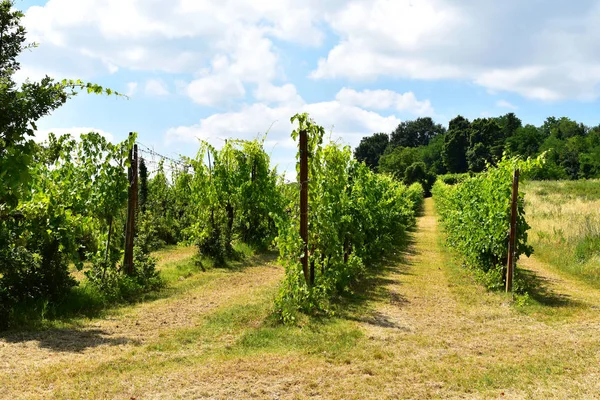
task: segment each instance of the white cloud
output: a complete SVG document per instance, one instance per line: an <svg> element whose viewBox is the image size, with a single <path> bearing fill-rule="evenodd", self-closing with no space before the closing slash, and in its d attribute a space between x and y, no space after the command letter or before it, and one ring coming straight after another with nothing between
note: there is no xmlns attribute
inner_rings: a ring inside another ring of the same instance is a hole
<svg viewBox="0 0 600 400"><path fill-rule="evenodd" d="M326 14L326 19L340 41L321 59L311 75L315 79L338 78L369 80L384 76L414 79L458 79L471 81L495 92L505 91L517 93L527 98L545 101L556 101L568 99L593 100L600 96L600 55L594 47L600 38L600 3L589 0L583 0L576 3L550 2L541 7L537 3L508 0L501 2L484 2L448 0L412 0L408 1L374 0L369 2L357 0Z"/></svg>
<svg viewBox="0 0 600 400"><path fill-rule="evenodd" d="M418 115L433 115L434 111L429 100L419 101L413 92L399 93L389 90L365 90L360 92L347 88L343 88L336 96L337 100L342 103L356 106L368 109L383 110L390 109L394 109L401 112L405 111Z"/></svg>
<svg viewBox="0 0 600 400"><path fill-rule="evenodd" d="M169 95L169 91L166 86L166 85L162 80L158 79L148 79L145 84L145 91L146 95L153 96L165 96Z"/></svg>
<svg viewBox="0 0 600 400"><path fill-rule="evenodd" d="M362 137L377 132L391 132L401 122L396 116L383 116L375 112L366 110L336 101L325 102L306 104L301 107L287 106L277 106L273 107L260 103L244 106L239 111L214 114L191 126L180 126L169 129L166 134L167 142L194 142L198 139L206 140L217 145L224 139L229 138L252 139L269 131L268 137L271 142L282 148L291 148L295 146L288 136L294 128L290 121L290 117L299 112L308 112L316 122L332 132L333 138L339 138L345 143L353 146L357 145Z"/></svg>
<svg viewBox="0 0 600 400"><path fill-rule="evenodd" d="M62 136L66 134L70 134L74 138L79 139L80 135L89 133L94 132L99 134L104 137L110 142L114 142L114 136L113 134L100 129L93 128L87 127L73 127L71 128L56 128L44 129L38 130L33 138L35 142L40 143L46 141L51 133L58 137Z"/></svg>
<svg viewBox="0 0 600 400"><path fill-rule="evenodd" d="M247 76L250 81L267 79L274 74L273 64L277 62L277 56L271 38L312 46L320 44L324 36L319 25L322 8L318 0L309 0L301 3L290 0L259 2L247 0L234 0L219 2L208 0L176 0L169 2L158 0L48 0L44 6L32 6L27 10L24 22L28 32L29 39L44 44L53 54L55 59L64 59L66 55L73 54L98 61L105 71L111 73L121 68L174 73L193 73L204 66L217 55L231 55L231 73Z"/></svg>
<svg viewBox="0 0 600 400"><path fill-rule="evenodd" d="M257 101L272 104L295 105L300 105L304 104L304 100L302 98L297 92L296 88L293 84L289 83L280 86L276 86L269 83L263 83L258 85L258 86L254 93L254 97Z"/></svg>
<svg viewBox="0 0 600 400"><path fill-rule="evenodd" d="M507 108L513 110L515 110L519 108L506 100L500 100L496 102L496 106L502 108Z"/></svg>
<svg viewBox="0 0 600 400"><path fill-rule="evenodd" d="M214 106L219 105L229 100L233 100L245 96L245 90L241 81L236 77L226 73L224 74L212 75L192 81L186 88L186 93L195 103L206 106Z"/></svg>
<svg viewBox="0 0 600 400"><path fill-rule="evenodd" d="M307 58L308 65L313 65L310 76L316 79L376 80L385 77L432 80L451 79L473 82L495 92L513 92L534 100L555 101L569 99L592 100L600 96L600 54L596 50L600 35L600 3L591 0L546 2L542 8L536 1L508 0L499 2L446 0L310 0L302 1L198 0L48 0L45 5L29 7L24 20L30 39L41 43L41 48L23 57L41 71L53 72L53 76L85 79L126 70L190 74L186 81L201 80L195 85L202 89L209 87L218 98L231 93L240 97L251 88L257 87L255 94L270 102L267 85L277 81L287 81L283 67L287 65L285 43L303 46L328 45L318 62ZM215 103L193 89L194 99L200 99L199 104ZM218 81L212 87L204 78Z"/></svg>
<svg viewBox="0 0 600 400"><path fill-rule="evenodd" d="M138 82L130 82L125 86L127 86L127 90L125 94L130 97L134 95L137 91L138 86Z"/></svg>

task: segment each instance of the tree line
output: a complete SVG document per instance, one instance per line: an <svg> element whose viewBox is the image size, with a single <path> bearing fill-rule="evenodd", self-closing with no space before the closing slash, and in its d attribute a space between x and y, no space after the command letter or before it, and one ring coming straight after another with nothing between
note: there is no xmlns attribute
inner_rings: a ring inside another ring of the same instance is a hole
<svg viewBox="0 0 600 400"><path fill-rule="evenodd" d="M547 163L531 172L531 178L543 180L600 178L600 126L590 127L566 117L548 117L541 126L525 125L513 112L499 117L468 119L460 115L450 121L447 128L428 117L403 122L391 133L377 133L363 138L355 150L355 156L358 161L363 161L374 171L390 174L408 184L420 181L428 192L438 175L452 173L481 172L489 165L496 165L505 153L509 156L533 157L547 151Z"/></svg>

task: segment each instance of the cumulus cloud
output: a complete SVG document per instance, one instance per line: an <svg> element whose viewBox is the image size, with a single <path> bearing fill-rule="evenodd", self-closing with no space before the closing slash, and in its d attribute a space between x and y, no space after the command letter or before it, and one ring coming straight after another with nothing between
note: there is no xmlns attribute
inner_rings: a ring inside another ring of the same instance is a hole
<svg viewBox="0 0 600 400"><path fill-rule="evenodd" d="M369 110L335 101L324 102L305 104L299 108L291 106L271 106L261 103L243 106L240 110L215 114L203 119L197 124L189 126L181 126L172 128L167 131L167 142L174 142L180 141L193 143L200 139L216 144L227 138L252 139L267 132L270 142L278 147L291 148L295 146L289 137L290 133L294 129L290 121L290 117L298 112L308 112L315 121L331 132L332 138L341 139L344 143L354 146L359 142L362 137L375 132L392 132L401 121L395 116L384 116Z"/></svg>
<svg viewBox="0 0 600 400"><path fill-rule="evenodd" d="M545 101L555 101L567 99L592 100L600 96L600 56L593 45L600 39L600 4L590 0L584 0L574 3L552 1L540 7L538 3L509 0L501 2L486 2L447 0L375 0L370 2L354 1L326 15L326 20L340 40L319 61L311 76L316 79L343 78L358 80L370 80L384 76L417 79L458 79L470 81L494 91L515 92L527 98Z"/></svg>
<svg viewBox="0 0 600 400"><path fill-rule="evenodd" d="M300 2L291 0L269 1L233 0L217 2L208 0L50 0L45 5L29 7L24 21L31 39L43 44L30 59L42 71L57 72L57 76L84 78L126 70L194 74L196 79L212 78L222 81L227 77L224 93L228 93L242 85L264 85L285 77L279 53L282 44L320 47L322 57L317 61L308 60L313 66L310 76L316 79L372 80L387 77L431 80L436 79L456 79L473 82L495 92L508 91L536 100L555 101L567 99L593 100L600 95L600 55L596 50L600 35L600 4L593 0L581 0L576 2L548 1L541 7L537 1L507 0L503 2L442 0L309 0ZM225 61L215 66L214 59Z"/></svg>
<svg viewBox="0 0 600 400"><path fill-rule="evenodd" d="M401 112L405 111L417 115L433 115L434 111L429 100L419 101L413 92L399 93L389 90L365 90L360 92L347 88L343 88L336 96L337 100L342 103L356 106L368 109L382 110L393 109Z"/></svg>
<svg viewBox="0 0 600 400"><path fill-rule="evenodd" d="M153 96L165 96L169 95L169 91L166 85L162 80L158 79L148 79L145 84L145 91L146 95Z"/></svg>
<svg viewBox="0 0 600 400"><path fill-rule="evenodd" d="M288 83L281 86L273 85L269 83L263 83L258 85L258 86L254 93L254 97L257 101L272 104L297 105L301 105L305 102L297 92L295 85Z"/></svg>
<svg viewBox="0 0 600 400"><path fill-rule="evenodd" d="M196 103L205 106L216 106L222 104L227 101L239 98L245 96L245 89L240 79L230 74L216 74L197 79L188 84L184 92Z"/></svg>
<svg viewBox="0 0 600 400"><path fill-rule="evenodd" d="M100 60L106 72L113 72L120 68L178 73L184 72L193 73L201 66L207 64L216 54L230 54L235 59L231 68L240 73L256 75L264 65L272 62L271 38L312 46L320 44L323 39L323 32L317 26L320 13L319 1L315 0L300 3L290 0L283 0L276 2L258 2L246 0L235 0L220 2L205 0L175 0L171 2L156 0L49 0L45 5L29 7L24 22L29 34L29 39L43 44L59 59L68 54L76 54L85 58Z"/></svg>

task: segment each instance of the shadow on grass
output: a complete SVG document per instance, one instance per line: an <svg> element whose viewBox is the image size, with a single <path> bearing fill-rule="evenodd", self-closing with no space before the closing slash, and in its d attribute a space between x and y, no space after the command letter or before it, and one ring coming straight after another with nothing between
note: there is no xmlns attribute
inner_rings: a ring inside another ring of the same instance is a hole
<svg viewBox="0 0 600 400"><path fill-rule="evenodd" d="M337 304L339 309L338 315L342 318L381 327L408 330L385 314L372 308L371 303L377 302L386 303L394 307L401 308L410 303L405 297L393 290L393 286L403 283L396 278L402 276L412 275L410 271L412 264L407 258L417 254L414 244L414 238L412 233L408 233L394 253L388 255L370 270L369 274L353 287L353 293L341 296Z"/></svg>
<svg viewBox="0 0 600 400"><path fill-rule="evenodd" d="M259 265L263 265L269 263L276 263L280 252L274 250L270 250L262 253L253 253L249 254L242 252L236 251L236 253L226 260L225 264L221 265L216 265L212 268L241 272L248 268Z"/></svg>
<svg viewBox="0 0 600 400"><path fill-rule="evenodd" d="M526 291L532 299L543 306L560 308L577 307L581 307L583 303L565 294L555 292L552 287L555 283L547 278L541 276L530 270L524 269L519 269L520 279L523 281Z"/></svg>
<svg viewBox="0 0 600 400"><path fill-rule="evenodd" d="M116 311L121 308L143 303L147 303L171 297L193 287L207 283L219 277L221 275L205 273L195 264L194 259L190 258L169 265L169 270L161 269L161 275L167 277L166 284L162 289L146 292L141 292L123 299L108 299L94 287L85 283L73 288L61 302L56 304L48 304L42 301L17 306L12 313L9 332L32 332L31 334L48 332L54 327L61 324L72 324L77 323L77 319L84 318L95 319L104 317L109 313ZM278 253L271 251L265 253L240 256L237 260L229 260L226 266L213 269L240 272L252 267L276 262Z"/></svg>
<svg viewBox="0 0 600 400"><path fill-rule="evenodd" d="M115 346L132 343L139 344L138 341L122 337L108 337L108 333L99 329L81 330L70 328L64 328L62 329L53 329L37 332L16 332L0 334L0 338L4 339L7 343L20 343L32 341L38 342L38 346L56 352L60 352L81 353L87 349L104 345Z"/></svg>

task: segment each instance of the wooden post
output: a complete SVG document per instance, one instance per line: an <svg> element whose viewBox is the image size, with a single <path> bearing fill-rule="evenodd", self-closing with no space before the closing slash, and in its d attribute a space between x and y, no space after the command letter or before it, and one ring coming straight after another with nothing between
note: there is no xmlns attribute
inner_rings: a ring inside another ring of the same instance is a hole
<svg viewBox="0 0 600 400"><path fill-rule="evenodd" d="M137 209L138 187L138 151L137 144L134 144L133 150L131 151L129 156L130 166L128 170L129 187L128 190L128 200L125 243L124 260L124 268L126 273L130 276L134 274L133 252L135 232L135 224Z"/></svg>
<svg viewBox="0 0 600 400"><path fill-rule="evenodd" d="M308 284L314 283L314 272L309 276L308 259L308 142L306 130L301 130L299 136L300 160L300 235L303 241L303 255L301 259L302 266L305 279Z"/></svg>
<svg viewBox="0 0 600 400"><path fill-rule="evenodd" d="M518 169L514 171L512 191L510 224L510 229L508 251L507 273L506 278L506 292L512 292L513 288L513 281L515 264L516 230L517 221L518 201L519 171Z"/></svg>

